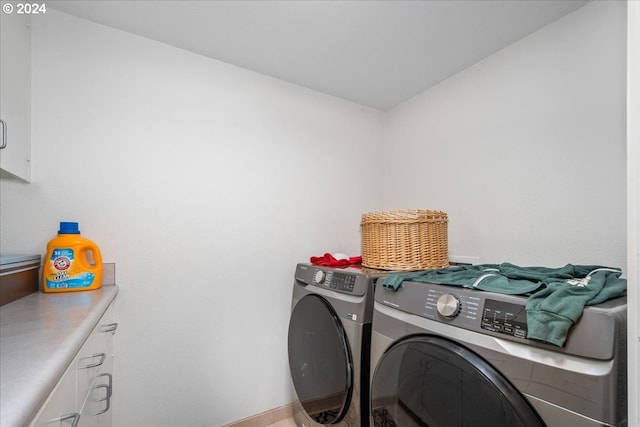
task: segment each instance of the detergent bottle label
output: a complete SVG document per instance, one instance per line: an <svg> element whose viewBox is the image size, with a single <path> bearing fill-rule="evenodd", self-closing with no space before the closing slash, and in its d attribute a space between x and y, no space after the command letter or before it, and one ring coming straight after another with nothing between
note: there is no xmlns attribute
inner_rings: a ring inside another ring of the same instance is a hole
<svg viewBox="0 0 640 427"><path fill-rule="evenodd" d="M95 278L95 273L83 271L81 267L76 265L74 250L71 248L59 248L53 250L49 262L49 268L45 278L47 287L51 289L74 288L82 288L91 286Z"/></svg>

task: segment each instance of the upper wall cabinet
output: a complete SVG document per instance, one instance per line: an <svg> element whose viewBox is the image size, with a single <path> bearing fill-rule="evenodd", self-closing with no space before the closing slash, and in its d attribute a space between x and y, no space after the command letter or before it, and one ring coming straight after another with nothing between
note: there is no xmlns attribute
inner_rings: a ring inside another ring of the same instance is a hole
<svg viewBox="0 0 640 427"><path fill-rule="evenodd" d="M31 153L30 128L31 54L30 18L28 14L21 14L14 8L11 14L4 10L0 14L0 147L5 147L0 150L0 169L28 182L31 177L30 157Z"/></svg>

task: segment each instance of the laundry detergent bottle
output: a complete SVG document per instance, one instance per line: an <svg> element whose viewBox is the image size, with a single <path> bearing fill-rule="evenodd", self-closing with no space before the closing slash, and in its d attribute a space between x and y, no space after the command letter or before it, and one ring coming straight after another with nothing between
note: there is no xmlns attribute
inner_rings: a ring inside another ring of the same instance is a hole
<svg viewBox="0 0 640 427"><path fill-rule="evenodd" d="M57 237L49 241L47 245L47 253L43 264L42 287L44 292L63 292L93 290L102 287L103 265L100 250L94 242L81 236L77 222L61 222Z"/></svg>

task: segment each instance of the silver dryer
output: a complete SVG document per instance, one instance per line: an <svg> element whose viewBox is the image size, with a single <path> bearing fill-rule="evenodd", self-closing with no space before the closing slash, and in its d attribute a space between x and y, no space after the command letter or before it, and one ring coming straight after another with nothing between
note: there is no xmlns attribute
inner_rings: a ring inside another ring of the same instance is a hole
<svg viewBox="0 0 640 427"><path fill-rule="evenodd" d="M292 301L292 309L288 334L288 354L294 398L294 418L300 427L312 427L329 425L365 427L369 426L369 409L370 345L373 304L373 292L375 281L381 274L357 267L339 268L320 267L307 264L298 264L296 268Z"/></svg>

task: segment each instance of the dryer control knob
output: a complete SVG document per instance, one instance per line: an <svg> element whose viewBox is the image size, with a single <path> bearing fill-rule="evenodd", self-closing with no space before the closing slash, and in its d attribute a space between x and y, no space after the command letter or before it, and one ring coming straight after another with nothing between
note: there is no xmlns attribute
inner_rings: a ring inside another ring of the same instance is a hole
<svg viewBox="0 0 640 427"><path fill-rule="evenodd" d="M314 277L314 282L320 284L321 284L324 282L326 275L324 271L320 270L319 270L315 272Z"/></svg>
<svg viewBox="0 0 640 427"><path fill-rule="evenodd" d="M460 305L460 301L454 296L450 294L444 294L438 298L437 305L437 310L439 314L448 318L452 318L456 317L459 313L461 308Z"/></svg>

